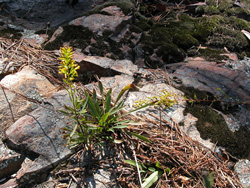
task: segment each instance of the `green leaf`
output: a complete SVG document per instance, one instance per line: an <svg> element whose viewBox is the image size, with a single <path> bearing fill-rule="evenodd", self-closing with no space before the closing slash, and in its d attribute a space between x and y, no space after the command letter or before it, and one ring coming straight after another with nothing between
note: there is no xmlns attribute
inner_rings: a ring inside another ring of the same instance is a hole
<svg viewBox="0 0 250 188"><path fill-rule="evenodd" d="M109 112L107 112L107 113L103 115L100 119L99 123L102 125L103 125L107 124L107 120L109 116Z"/></svg>
<svg viewBox="0 0 250 188"><path fill-rule="evenodd" d="M93 101L90 97L89 95L88 98L88 105L90 109L90 113L91 113L93 118L97 121L98 121L99 117L99 115L96 109L96 107Z"/></svg>
<svg viewBox="0 0 250 188"><path fill-rule="evenodd" d="M143 188L150 188L158 179L158 171L156 171L152 173L149 177L145 179L144 183L142 185Z"/></svg>
<svg viewBox="0 0 250 188"><path fill-rule="evenodd" d="M69 115L69 113L65 111L61 110L58 111L64 114Z"/></svg>
<svg viewBox="0 0 250 188"><path fill-rule="evenodd" d="M103 86L101 82L99 81L98 82L98 86L101 94L103 97Z"/></svg>
<svg viewBox="0 0 250 188"><path fill-rule="evenodd" d="M116 106L111 108L110 111L110 115L111 115L118 113L123 107L124 109L124 101L122 101Z"/></svg>
<svg viewBox="0 0 250 188"><path fill-rule="evenodd" d="M133 166L137 168L136 162L133 160L124 160L124 162ZM141 171L143 169L141 163L138 162L138 166Z"/></svg>
<svg viewBox="0 0 250 188"><path fill-rule="evenodd" d="M149 139L141 135L137 134L133 132L127 132L127 133L140 139L147 142L152 143Z"/></svg>
<svg viewBox="0 0 250 188"><path fill-rule="evenodd" d="M148 170L152 172L155 172L157 170L153 167L149 167Z"/></svg>
<svg viewBox="0 0 250 188"><path fill-rule="evenodd" d="M78 124L76 124L73 130L70 135L70 138L74 136L72 135L74 135L76 130L77 130L78 126Z"/></svg>
<svg viewBox="0 0 250 188"><path fill-rule="evenodd" d="M212 172L211 171L208 175L208 172L204 172L203 177L203 181L205 188L212 188L213 186L214 177L214 173Z"/></svg>
<svg viewBox="0 0 250 188"><path fill-rule="evenodd" d="M156 161L156 165L154 165L158 168L163 169L160 163L158 162L160 161Z"/></svg>
<svg viewBox="0 0 250 188"><path fill-rule="evenodd" d="M130 85L125 86L118 95L117 99L116 99L115 104L115 106L117 102L118 102L125 92L135 86L132 84L128 84Z"/></svg>
<svg viewBox="0 0 250 188"><path fill-rule="evenodd" d="M112 89L109 89L109 90L106 95L105 102L104 107L105 105L105 112L108 112L110 110L111 104L111 95Z"/></svg>

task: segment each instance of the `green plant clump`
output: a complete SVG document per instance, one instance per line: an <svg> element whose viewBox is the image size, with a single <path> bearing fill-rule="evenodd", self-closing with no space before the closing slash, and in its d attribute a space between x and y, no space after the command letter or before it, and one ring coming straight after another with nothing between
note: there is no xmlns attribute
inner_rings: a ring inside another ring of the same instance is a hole
<svg viewBox="0 0 250 188"><path fill-rule="evenodd" d="M109 89L107 93L105 93L102 83L98 81L98 84L101 96L99 98L95 90L91 93L84 91L85 96L84 99L80 99L77 95L77 91L72 82L77 76L77 71L80 67L74 62L73 57L73 53L72 48L63 47L61 50L61 65L58 72L64 75L64 81L68 88L66 88L69 94L70 99L74 107L65 106L66 111L61 110L62 113L69 115L73 119L75 123L73 126L66 127L63 129L67 132L64 136L68 139L68 143L72 148L82 144L90 151L94 141L108 140L112 140L117 143L123 142L117 139L118 132L132 124L132 122L128 120L124 120L123 117L133 112L146 107L154 104L154 102L150 102L139 107L124 114L121 114L121 111L124 107L124 100L121 100L123 96L127 91L134 86L131 84L123 88L117 97L113 104L111 97L112 89ZM147 138L141 135L137 135L136 133L126 131L125 133L129 134L138 138L145 141L150 142Z"/></svg>

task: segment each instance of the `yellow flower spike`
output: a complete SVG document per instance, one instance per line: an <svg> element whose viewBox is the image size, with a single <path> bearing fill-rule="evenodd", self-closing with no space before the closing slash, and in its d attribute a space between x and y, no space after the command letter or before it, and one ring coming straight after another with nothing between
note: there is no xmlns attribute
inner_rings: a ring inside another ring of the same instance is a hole
<svg viewBox="0 0 250 188"><path fill-rule="evenodd" d="M69 82L73 81L78 75L77 70L81 68L80 67L78 64L77 65L73 59L73 53L72 47L68 47L64 46L65 47L61 47L60 50L61 53L59 58L61 61L61 65L59 67L59 72L60 74L64 74L65 80Z"/></svg>

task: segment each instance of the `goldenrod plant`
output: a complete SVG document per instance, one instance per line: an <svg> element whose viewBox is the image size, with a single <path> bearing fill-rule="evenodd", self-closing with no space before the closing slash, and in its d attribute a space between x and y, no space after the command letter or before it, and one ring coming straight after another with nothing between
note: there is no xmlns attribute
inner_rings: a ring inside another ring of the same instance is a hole
<svg viewBox="0 0 250 188"><path fill-rule="evenodd" d="M176 94L173 93L166 90L162 90L162 91L158 93L159 94L151 97L147 97L146 99L138 100L140 101L135 101L134 107L139 107L149 103L151 103L156 107L161 107L165 109L172 106L173 105L178 103L177 99L176 98Z"/></svg>
<svg viewBox="0 0 250 188"><path fill-rule="evenodd" d="M83 144L89 151L94 141L100 141L104 139L111 139L119 144L120 140L113 139L111 132L112 133L117 136L116 131L120 131L129 126L132 122L128 120L124 120L124 116L153 104L153 102L150 102L139 107L124 114L121 113L121 111L124 107L124 101L122 98L127 91L133 87L133 84L128 85L121 90L113 104L111 97L112 89L110 89L105 93L102 83L99 80L98 85L101 96L100 98L97 97L97 93L94 89L92 93L84 91L85 96L84 99L79 99L76 94L76 89L72 82L77 76L77 71L79 67L73 59L73 52L71 47L62 47L61 50L61 64L59 68L59 73L64 74L64 81L67 86L67 90L69 94L70 99L74 107L65 106L66 110L60 112L70 115L75 122L74 126L64 128L68 133L64 135L68 139L68 143L71 147L75 147L81 144ZM147 138L141 135L128 131L124 132L129 134L145 141L150 142Z"/></svg>

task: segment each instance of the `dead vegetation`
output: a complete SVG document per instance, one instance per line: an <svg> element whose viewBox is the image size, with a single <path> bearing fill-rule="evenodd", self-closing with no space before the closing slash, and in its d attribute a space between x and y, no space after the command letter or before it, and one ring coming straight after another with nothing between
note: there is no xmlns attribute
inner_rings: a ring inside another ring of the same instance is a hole
<svg viewBox="0 0 250 188"><path fill-rule="evenodd" d="M40 74L44 76L50 80L53 84L60 84L61 82L57 72L58 72L58 66L60 62L57 58L57 57L53 51L46 51L41 49L37 49L31 46L29 43L22 39L18 40L7 39L2 37L0 37L0 56L3 66L3 68L0 73L1 77L1 78L7 74L16 72L23 68L23 67L28 65L38 72Z"/></svg>

